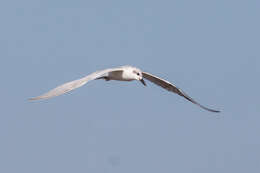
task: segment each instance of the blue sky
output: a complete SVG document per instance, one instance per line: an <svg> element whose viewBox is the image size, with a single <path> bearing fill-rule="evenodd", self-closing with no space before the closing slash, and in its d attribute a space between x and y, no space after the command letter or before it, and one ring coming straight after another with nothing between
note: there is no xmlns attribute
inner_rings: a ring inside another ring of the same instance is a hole
<svg viewBox="0 0 260 173"><path fill-rule="evenodd" d="M22 1L15 0L0 2L0 55L1 59L0 70L1 78L0 141L0 172L13 173L91 172L95 173L108 172L123 172L127 173L138 172L186 172L217 173L221 172L254 173L260 172L259 104L260 44L259 1L250 0L246 1L225 0L211 1L202 0L162 1L115 1L86 1L28 0ZM68 94L44 101L30 102L26 99L40 94L62 83L82 77L96 70L128 64L139 67L143 70L167 79L182 89L201 104L222 111L219 115L205 111L176 95L168 92L148 82L147 88L135 81L129 83L94 81Z"/></svg>

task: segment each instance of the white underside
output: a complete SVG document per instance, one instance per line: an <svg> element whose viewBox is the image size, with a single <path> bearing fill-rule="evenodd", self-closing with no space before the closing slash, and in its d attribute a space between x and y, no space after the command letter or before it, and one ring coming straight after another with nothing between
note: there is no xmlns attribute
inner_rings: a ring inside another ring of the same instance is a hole
<svg viewBox="0 0 260 173"><path fill-rule="evenodd" d="M136 79L132 77L133 76L128 75L128 73L124 71L113 71L115 72L110 72L109 71L108 76L110 80L126 81L131 81Z"/></svg>

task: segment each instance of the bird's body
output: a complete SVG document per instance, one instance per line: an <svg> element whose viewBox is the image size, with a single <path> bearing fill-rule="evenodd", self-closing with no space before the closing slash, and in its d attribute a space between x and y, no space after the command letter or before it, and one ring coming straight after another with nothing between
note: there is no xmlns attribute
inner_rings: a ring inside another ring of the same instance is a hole
<svg viewBox="0 0 260 173"><path fill-rule="evenodd" d="M60 95L75 89L82 86L91 80L105 79L107 81L111 80L126 81L131 81L135 80L140 81L143 85L147 86L144 80L144 78L155 84L160 86L165 89L171 92L173 92L185 98L195 104L206 110L213 112L219 112L219 111L211 109L208 108L203 106L191 98L180 89L176 87L176 86L165 80L153 75L146 72L143 72L139 69L135 67L129 66L122 66L120 67L107 69L95 72L80 79L69 82L61 85L40 96L29 99L32 100L47 99L49 98Z"/></svg>
<svg viewBox="0 0 260 173"><path fill-rule="evenodd" d="M109 72L107 76L109 80L127 81L137 80L136 79L135 74L132 73L132 72L134 69L137 70L139 69L129 66L123 66L123 69L125 70L121 70Z"/></svg>
<svg viewBox="0 0 260 173"><path fill-rule="evenodd" d="M123 71L115 71L113 72L109 72L107 78L108 80L112 80L125 81L131 81L134 79L125 76L125 72Z"/></svg>

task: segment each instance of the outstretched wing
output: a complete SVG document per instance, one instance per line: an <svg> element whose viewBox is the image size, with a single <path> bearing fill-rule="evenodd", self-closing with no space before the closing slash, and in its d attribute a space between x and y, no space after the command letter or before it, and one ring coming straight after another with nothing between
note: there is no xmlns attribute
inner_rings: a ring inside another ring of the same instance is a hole
<svg viewBox="0 0 260 173"><path fill-rule="evenodd" d="M165 80L153 75L146 72L142 72L142 76L146 79L152 82L157 85L158 85L167 90L171 92L173 92L185 98L191 102L195 104L208 111L215 112L221 112L217 110L210 109L200 104L194 100L186 94L180 89L175 86L169 82Z"/></svg>
<svg viewBox="0 0 260 173"><path fill-rule="evenodd" d="M119 68L112 68L99 71L95 72L80 79L69 82L68 82L57 87L53 89L42 95L32 98L28 99L31 100L47 99L53 97L58 96L80 87L87 83L89 81L93 80L106 74L107 73L114 71L121 71L122 69L122 67L117 67Z"/></svg>

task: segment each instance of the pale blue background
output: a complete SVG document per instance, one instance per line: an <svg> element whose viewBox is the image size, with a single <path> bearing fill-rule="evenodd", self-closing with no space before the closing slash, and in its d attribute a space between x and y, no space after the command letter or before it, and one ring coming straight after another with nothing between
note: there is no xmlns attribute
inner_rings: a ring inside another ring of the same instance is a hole
<svg viewBox="0 0 260 173"><path fill-rule="evenodd" d="M0 2L0 55L1 59L0 72L1 76L0 143L0 173L65 173L78 172L101 173L106 172L129 173L143 172L155 173L162 172L195 173L231 173L260 173L260 105L259 101L260 49L260 0L217 0L213 1L201 0L156 1L146 0L121 1L55 0L11 0ZM149 82L146 88L138 82L129 83L94 81L71 93L45 101L29 102L27 98L36 96L62 83L82 77L94 71L126 64L137 66L146 71L165 78L178 86L202 104L223 111L219 115L205 111L176 95L167 92Z"/></svg>

